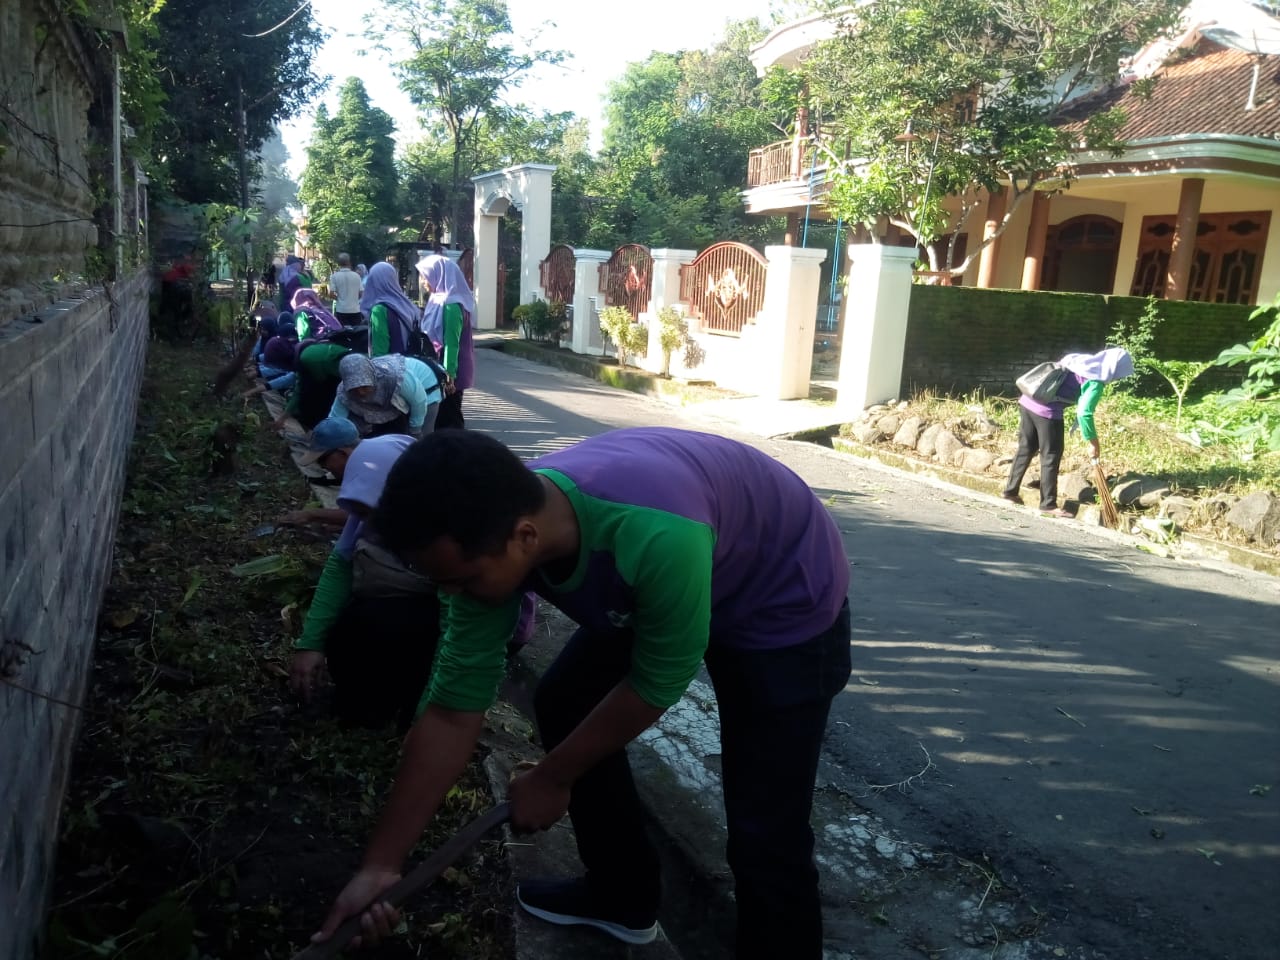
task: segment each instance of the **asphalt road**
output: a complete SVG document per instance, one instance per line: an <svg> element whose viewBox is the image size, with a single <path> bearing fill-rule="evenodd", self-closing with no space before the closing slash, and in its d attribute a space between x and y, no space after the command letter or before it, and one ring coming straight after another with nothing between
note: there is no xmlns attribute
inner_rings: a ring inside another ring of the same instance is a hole
<svg viewBox="0 0 1280 960"><path fill-rule="evenodd" d="M751 438L730 424L701 421L696 413L489 351L480 351L477 388L466 395L468 426L497 434L523 456L537 456L614 426L661 424L711 430L751 441L785 462L807 480L840 522L853 571L854 677L834 708L828 767L846 772L848 789L900 780L920 770L925 749L936 766L908 793L888 791L866 797L866 806L912 840L991 860L1000 876L1043 909L1058 941L1118 960L1270 960L1280 949L1280 581L1235 568L1204 567L1152 557L1117 539L858 462L816 446Z"/></svg>

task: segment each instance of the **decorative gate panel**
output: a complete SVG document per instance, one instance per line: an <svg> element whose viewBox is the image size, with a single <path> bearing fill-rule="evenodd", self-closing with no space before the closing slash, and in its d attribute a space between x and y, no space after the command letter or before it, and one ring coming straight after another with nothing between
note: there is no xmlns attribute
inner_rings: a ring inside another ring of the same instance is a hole
<svg viewBox="0 0 1280 960"><path fill-rule="evenodd" d="M640 244L626 244L616 249L610 259L599 267L600 286L606 306L620 306L626 308L635 319L648 308L651 294L653 260L648 247Z"/></svg>
<svg viewBox="0 0 1280 960"><path fill-rule="evenodd" d="M575 287L575 270L576 258L573 247L562 244L553 247L540 265L540 282L548 300L569 304L573 302Z"/></svg>
<svg viewBox="0 0 1280 960"><path fill-rule="evenodd" d="M736 334L759 313L763 304L767 262L761 254L745 244L734 242L723 242L713 245L700 253L695 260L680 269L680 300L688 306L691 315L700 319L702 328L709 332Z"/></svg>

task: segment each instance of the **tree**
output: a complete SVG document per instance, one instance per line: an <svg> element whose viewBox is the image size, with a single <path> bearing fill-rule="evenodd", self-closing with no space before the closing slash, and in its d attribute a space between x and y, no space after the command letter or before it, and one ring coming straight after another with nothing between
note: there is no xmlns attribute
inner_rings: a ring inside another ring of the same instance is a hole
<svg viewBox="0 0 1280 960"><path fill-rule="evenodd" d="M607 95L604 157L589 189L597 198L590 220L589 243L608 247L622 240L696 248L724 239L760 240L772 224L747 221L739 195L745 184L749 150L772 140L775 132L761 95L761 86L748 57L749 50L765 33L757 20L728 24L724 37L711 50L653 54L643 62L630 64L622 77L610 85Z"/></svg>
<svg viewBox="0 0 1280 960"><path fill-rule="evenodd" d="M342 248L358 259L381 258L387 226L395 222L398 189L393 137L394 124L388 113L371 105L362 81L352 76L342 86L337 113L331 117L323 104L318 109L311 143L307 149L308 162L301 179L298 197L306 205L309 231L325 254L333 258Z"/></svg>
<svg viewBox="0 0 1280 960"><path fill-rule="evenodd" d="M370 31L386 44L398 41L408 44L409 55L397 64L402 87L416 105L426 111L425 125L442 124L448 133L451 155L451 175L447 205L456 243L465 202L462 187L468 154L475 151L482 120L500 124L508 109L501 99L506 92L517 87L536 65L561 63L567 55L559 50L516 49L506 0L386 0Z"/></svg>
<svg viewBox="0 0 1280 960"><path fill-rule="evenodd" d="M992 239L970 246L964 263L953 264L948 250L945 267L958 274L1009 224L1018 206L1048 179L1060 187L1070 181L1072 151L1082 148L1119 150L1117 135L1125 120L1117 110L1098 112L1072 128L1062 123L1059 112L1073 97L1115 82L1121 58L1160 34L1178 20L1183 0L979 0L879 0L848 13L838 37L819 45L814 55L800 68L811 106L821 125L816 145L835 172L827 204L847 220L871 225L881 216L907 232L928 249L931 269L940 269L936 240L947 232L957 235L979 202L976 190L1007 191L1006 212ZM945 209L947 198L959 198L959 214L951 217Z"/></svg>
<svg viewBox="0 0 1280 960"><path fill-rule="evenodd" d="M312 60L324 38L307 8L273 30L299 9L295 0L227 0L213 5L199 0L166 0L154 17L157 69L167 101L166 118L154 132L158 179L182 199L198 203L213 201L243 203L243 188L254 179L251 158L279 122L300 111L327 80L312 69Z"/></svg>

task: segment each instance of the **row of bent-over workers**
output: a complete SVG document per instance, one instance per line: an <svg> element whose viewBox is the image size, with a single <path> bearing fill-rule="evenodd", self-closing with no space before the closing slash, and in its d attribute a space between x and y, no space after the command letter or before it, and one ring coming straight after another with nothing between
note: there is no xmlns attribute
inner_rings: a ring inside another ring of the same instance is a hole
<svg viewBox="0 0 1280 960"><path fill-rule="evenodd" d="M446 256L429 256L417 264L429 297L421 311L404 293L391 263L376 263L369 273L360 302L362 324L346 325L325 307L315 291L304 285L292 292L287 311L266 303L258 308L258 342L255 355L263 381L247 394L272 389L288 395L284 414L271 425L279 430L291 416L308 432L327 416L352 419L362 437L396 433L418 436L435 428L465 427L462 406L464 392L474 384L473 295L459 267Z"/></svg>

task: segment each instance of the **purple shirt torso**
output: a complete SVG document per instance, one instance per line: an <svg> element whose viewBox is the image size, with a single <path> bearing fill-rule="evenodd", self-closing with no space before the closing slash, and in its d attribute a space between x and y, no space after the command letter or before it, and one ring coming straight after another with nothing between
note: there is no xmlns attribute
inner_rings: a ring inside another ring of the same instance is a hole
<svg viewBox="0 0 1280 960"><path fill-rule="evenodd" d="M606 614L626 601L611 594L631 590L618 570L617 558L635 547L614 529L644 530L646 514L655 517L654 525L680 518L709 527L712 535L710 643L743 648L779 648L810 640L833 625L849 587L849 565L836 524L800 476L756 449L722 437L668 428L642 428L611 431L531 462L530 468L555 470L573 482L579 492L606 507L579 515L582 543L591 550L580 588L567 593L541 592L582 625L607 627Z"/></svg>
<svg viewBox="0 0 1280 960"><path fill-rule="evenodd" d="M1020 405L1029 411L1043 418L1054 420L1063 420L1065 408L1078 400L1084 380L1079 374L1069 372L1060 389L1058 395L1060 399L1050 404L1042 404L1025 394L1021 394L1019 400Z"/></svg>

